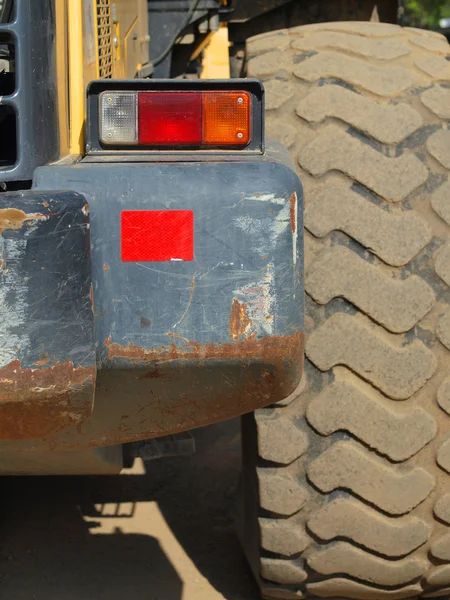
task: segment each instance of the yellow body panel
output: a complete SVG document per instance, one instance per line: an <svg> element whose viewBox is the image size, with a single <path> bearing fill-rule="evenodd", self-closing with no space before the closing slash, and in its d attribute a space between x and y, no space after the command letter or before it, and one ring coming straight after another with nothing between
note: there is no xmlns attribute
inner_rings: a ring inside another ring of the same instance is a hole
<svg viewBox="0 0 450 600"><path fill-rule="evenodd" d="M59 128L60 150L60 156L66 156L69 152L69 91L68 68L68 52L67 29L68 16L67 15L67 0L56 0L55 5L56 31L56 58L57 80L58 84L57 88L58 102Z"/></svg>
<svg viewBox="0 0 450 600"><path fill-rule="evenodd" d="M204 50L203 55L201 79L226 79L230 78L229 47L228 30L225 25L216 32L212 34L209 43Z"/></svg>
<svg viewBox="0 0 450 600"><path fill-rule="evenodd" d="M148 52L149 40L148 33L147 0L56 0L61 4L60 13L67 9L67 40L68 54L67 69L58 69L58 91L68 85L68 93L70 140L68 151L72 154L82 154L84 150L85 93L88 83L100 77L115 78L134 78L143 63L148 62Z"/></svg>

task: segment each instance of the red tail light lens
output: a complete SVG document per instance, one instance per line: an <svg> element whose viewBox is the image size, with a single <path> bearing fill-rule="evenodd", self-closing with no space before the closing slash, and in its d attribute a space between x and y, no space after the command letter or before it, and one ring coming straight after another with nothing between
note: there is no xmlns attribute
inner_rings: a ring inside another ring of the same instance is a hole
<svg viewBox="0 0 450 600"><path fill-rule="evenodd" d="M202 141L202 129L201 125L202 103L201 93L174 92L157 93L149 92L138 93L138 139L140 145L200 145Z"/></svg>
<svg viewBox="0 0 450 600"><path fill-rule="evenodd" d="M246 91L204 91L190 92L168 91L118 92L102 92L100 99L100 139L104 145L117 145L159 147L170 147L185 146L192 147L225 146L245 147L251 140L251 95Z"/></svg>

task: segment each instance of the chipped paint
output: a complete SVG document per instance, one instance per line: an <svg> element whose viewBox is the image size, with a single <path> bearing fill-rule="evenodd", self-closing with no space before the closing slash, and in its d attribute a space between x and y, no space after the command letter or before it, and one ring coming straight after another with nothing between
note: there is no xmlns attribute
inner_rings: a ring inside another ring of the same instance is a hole
<svg viewBox="0 0 450 600"><path fill-rule="evenodd" d="M260 201L265 202L269 202L280 205L285 205L285 197L277 197L274 193L267 194L269 193L257 193L250 196L245 196L246 201L247 200Z"/></svg>
<svg viewBox="0 0 450 600"><path fill-rule="evenodd" d="M296 192L293 192L290 197L290 220L292 235L293 257L294 268L297 262L297 239L298 217L298 201Z"/></svg>
<svg viewBox="0 0 450 600"><path fill-rule="evenodd" d="M18 348L24 356L30 350L30 339L27 327L27 305L28 285L16 269L8 269L8 261L19 264L25 259L27 239L3 239L4 255L4 267L2 273L2 284L0 288L0 318L3 324L3 338L0 344L0 368L4 367L16 358Z"/></svg>
<svg viewBox="0 0 450 600"><path fill-rule="evenodd" d="M256 217L246 214L235 217L234 222L236 227L253 239L253 249L261 255L265 255L276 247L279 237L286 231L290 224L290 211L291 207L290 198L277 198L277 203L281 208L268 210L263 216Z"/></svg>
<svg viewBox="0 0 450 600"><path fill-rule="evenodd" d="M157 348L146 348L137 346L131 342L125 346L114 343L110 336L103 342L110 360L117 358L125 359L136 365L144 365L169 362L173 360L211 360L238 359L242 361L248 359L261 359L271 364L280 366L284 369L295 363L300 363L303 351L303 333L299 332L286 336L267 336L260 339L253 335L240 342L229 342L221 344L210 343L206 344L190 341L178 347L173 341L169 346L161 346Z"/></svg>
<svg viewBox="0 0 450 600"><path fill-rule="evenodd" d="M37 214L27 214L22 210L14 208L5 208L0 210L0 235L4 230L15 229L21 229L28 221L34 222L40 220L44 220L48 218L48 215Z"/></svg>
<svg viewBox="0 0 450 600"><path fill-rule="evenodd" d="M250 323L245 331L245 335L273 335L273 319L275 298L274 299L273 285L274 269L273 264L269 264L262 279L234 291L233 294L240 303L245 306Z"/></svg>
<svg viewBox="0 0 450 600"><path fill-rule="evenodd" d="M240 339L246 332L249 328L251 326L252 322L248 315L247 310L246 304L241 304L237 299L233 299L231 312L230 317L229 330L229 334L232 339L236 341Z"/></svg>

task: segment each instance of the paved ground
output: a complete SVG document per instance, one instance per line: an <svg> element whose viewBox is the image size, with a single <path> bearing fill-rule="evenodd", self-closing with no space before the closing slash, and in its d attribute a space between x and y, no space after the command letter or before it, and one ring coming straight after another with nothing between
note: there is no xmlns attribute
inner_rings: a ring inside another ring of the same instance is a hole
<svg viewBox="0 0 450 600"><path fill-rule="evenodd" d="M233 530L234 496L240 462L239 421L225 423L196 432L198 451L196 457L169 459L147 463L147 473L141 462L129 474L118 477L62 478L9 478L0 480L0 600L217 600L257 600L258 596Z"/></svg>

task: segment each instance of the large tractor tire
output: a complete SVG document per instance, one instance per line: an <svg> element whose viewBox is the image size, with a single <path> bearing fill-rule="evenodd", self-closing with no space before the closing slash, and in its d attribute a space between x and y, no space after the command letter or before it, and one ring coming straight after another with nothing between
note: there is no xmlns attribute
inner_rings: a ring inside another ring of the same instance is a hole
<svg viewBox="0 0 450 600"><path fill-rule="evenodd" d="M326 597L376 600L447 596L450 592L450 128L450 48L445 38L435 33L384 24L347 22L310 25L250 38L247 48L247 74L265 81L267 132L290 148L305 190L306 365L303 385L286 400L246 417L243 423L245 515L247 552L259 579L264 598L284 599Z"/></svg>

